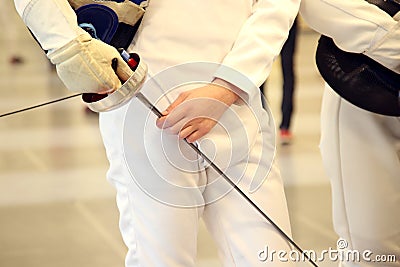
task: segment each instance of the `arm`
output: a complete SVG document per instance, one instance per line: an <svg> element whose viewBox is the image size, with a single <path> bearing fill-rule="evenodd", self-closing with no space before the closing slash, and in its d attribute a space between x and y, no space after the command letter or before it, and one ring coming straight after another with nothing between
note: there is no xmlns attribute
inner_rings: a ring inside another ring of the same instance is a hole
<svg viewBox="0 0 400 267"><path fill-rule="evenodd" d="M72 9L67 0L46 1L40 0L14 0L17 11L25 23L41 45L44 50L48 50L50 53L56 49L65 45L80 35L84 34L84 32L78 25L75 13Z"/></svg>
<svg viewBox="0 0 400 267"><path fill-rule="evenodd" d="M125 80L129 78L132 73L130 69L120 56L116 49L98 40L94 39L87 33L78 26L75 13L69 4L67 0L14 0L16 8L25 23L39 42L43 49L48 50L47 56L56 67L58 75L68 89L72 91L100 93L106 93L118 89L121 85L120 79ZM110 63L115 57L118 61L118 66L115 73Z"/></svg>
<svg viewBox="0 0 400 267"><path fill-rule="evenodd" d="M190 142L194 142L208 133L216 124L225 111L240 97L246 102L253 99L259 102L259 86L264 82L272 66L274 59L278 56L292 24L298 12L299 0L259 0L254 2L253 8L251 13L241 28L231 50L226 55L220 67L215 74L215 79L212 84L182 93L166 110L163 117L157 121L157 126L166 130L172 134L176 134Z"/></svg>
<svg viewBox="0 0 400 267"><path fill-rule="evenodd" d="M231 50L225 57L222 63L223 67L218 70L215 76L228 82L240 89L239 94L246 102L258 95L259 86L265 81L271 70L273 62L280 53L282 47L288 35L290 29L298 12L300 0L259 0L254 2L252 12L242 27ZM239 72L249 79L246 80L236 75L235 71ZM229 68L236 70L230 72Z"/></svg>
<svg viewBox="0 0 400 267"><path fill-rule="evenodd" d="M337 46L346 52L363 53L376 61L400 74L400 25L397 21L385 12L377 7L363 0L352 1L340 0L303 0L300 9L300 13L309 26L321 33L332 38Z"/></svg>

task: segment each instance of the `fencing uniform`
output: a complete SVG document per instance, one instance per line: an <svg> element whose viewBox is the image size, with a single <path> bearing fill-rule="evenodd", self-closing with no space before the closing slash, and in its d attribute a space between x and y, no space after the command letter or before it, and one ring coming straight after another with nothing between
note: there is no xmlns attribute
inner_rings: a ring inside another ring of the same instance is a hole
<svg viewBox="0 0 400 267"><path fill-rule="evenodd" d="M300 5L298 0L275 1L271 0L230 0L208 1L153 0L149 5L140 27L128 51L138 53L148 66L149 76L141 92L162 111L181 93L217 79L228 82L242 99L230 107L219 120L219 124L196 144L226 172L284 231L290 235L290 228L282 182L274 160L275 147L274 142L275 135L272 117L262 109L258 87L265 79L286 38ZM132 99L129 103L118 109L100 114L100 128L110 165L107 177L117 190L117 203L120 213L120 229L128 250L125 266L195 266L198 225L201 217L217 244L219 254L224 266L291 266L289 262L260 262L257 254L268 245L271 250L290 250L289 243L200 157L176 136L166 134L155 126L156 117L137 99ZM200 100L194 102L194 106L202 104ZM19 9L24 11L24 6L20 3Z"/></svg>
<svg viewBox="0 0 400 267"><path fill-rule="evenodd" d="M173 170L172 166L166 166L166 170L156 170L152 176L160 172L169 173L175 177L193 182L185 187L200 188L181 196L195 207L184 209L166 205L161 202L167 202L155 193L145 193L134 183L126 168L118 165L123 159L122 141L123 125L125 118L125 130L138 138L140 145L132 141L133 151L140 147L155 155L163 154L163 147L167 146L176 151L177 146L168 146L165 142L174 142L166 139L161 143L152 146L148 143L143 143L143 125L148 112L137 100L133 100L129 108L123 108L113 113L101 113L102 131L111 165L108 178L117 185L119 199L121 214L121 230L129 249L127 263L136 262L141 266L194 266L198 220L202 217L217 244L224 266L251 266L266 265L257 259L256 255L265 243L277 248L288 249L287 244L271 227L266 225L248 204L234 191L214 202L214 192L204 185L215 179L215 172L208 168L199 172L184 175ZM264 71L269 72L273 60L279 51L289 28L288 19L284 20L274 13L284 3L272 4L267 1L260 1L255 5L250 1L225 1L213 2L208 5L204 1L195 3L188 1L152 1L148 8L137 37L130 49L141 55L143 59L149 66L149 75L157 77L157 73L169 67L185 62L196 62L201 61L222 62L246 74L256 83L263 81ZM250 196L285 228L289 232L288 219L279 175L274 164L272 171L262 186ZM254 159L249 161L247 157L231 162L225 170L230 177L243 177L241 185L247 191L253 170L258 164L268 169L269 162L259 162L259 149L274 153L274 148L269 146L268 141L256 140L261 138L259 129L248 129L252 136L250 143L257 143L250 151L245 141L242 148L234 149L233 153L247 150ZM262 135L269 140L273 140L272 128L264 129L269 124L263 113L256 88L250 88L254 91L247 91L246 96L263 119L258 126L264 128ZM253 39L256 31L265 27L272 19L268 14L272 15L274 23L278 24L282 30L277 30L272 27L268 30L272 44L267 36L261 46L255 46ZM206 137L215 142L217 156L232 153L229 148L223 147L226 139L215 129ZM157 102L158 95L153 96L150 91L161 93L159 88L144 88L143 93L162 110L168 106L167 98ZM286 13L281 7L279 12L284 17L294 19L296 4L292 2L293 9ZM204 72L205 80L212 81L212 73ZM127 124L126 117L136 118L134 124ZM136 176L145 175L148 169L136 171ZM190 170L201 170L195 160ZM174 99L180 89L171 92L169 99ZM262 55L269 47L271 52L268 56ZM142 160L138 153L136 158L131 161ZM223 161L217 161L219 166L224 167ZM247 108L237 106L238 112ZM246 167L248 174L241 174ZM139 124L138 118L143 118L143 122ZM165 234L165 227L171 229ZM180 194L172 190L171 194ZM244 122L247 115L243 113ZM283 263L273 263L274 266ZM223 182L218 186L224 187Z"/></svg>
<svg viewBox="0 0 400 267"><path fill-rule="evenodd" d="M380 115L363 110L347 102L326 85L323 100L321 118L322 135L320 144L323 161L331 181L332 190L334 227L339 236L347 241L349 250L370 251L374 254L359 262L343 261L341 266L400 266L400 215L398 211L400 203L400 156L399 152L400 132L400 118ZM399 23L379 8L364 1L322 1L304 0L300 10L304 19L311 27L334 40L336 45L345 51L365 54L399 74L400 38ZM396 263L374 261L376 255L395 255L397 259Z"/></svg>

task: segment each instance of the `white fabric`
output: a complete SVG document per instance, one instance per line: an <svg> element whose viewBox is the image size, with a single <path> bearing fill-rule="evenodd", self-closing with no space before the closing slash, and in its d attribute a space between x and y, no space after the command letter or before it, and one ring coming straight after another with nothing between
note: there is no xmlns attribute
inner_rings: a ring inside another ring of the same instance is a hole
<svg viewBox="0 0 400 267"><path fill-rule="evenodd" d="M77 37L78 35L82 34L82 29L77 24L76 14L66 0L15 0L16 9L28 27L41 45L43 49L51 51L60 48Z"/></svg>
<svg viewBox="0 0 400 267"><path fill-rule="evenodd" d="M126 259L126 266L154 266L191 267L195 266L198 225L201 217L204 221L217 245L220 258L224 266L294 266L289 262L261 262L258 258L258 252L268 246L270 250L290 250L288 243L247 202L210 168L203 169L204 161L198 158L194 152L183 144L177 148L174 136L164 136L160 144L160 132L154 125L155 115L148 117L149 111L135 99L129 107L125 106L118 110L101 114L100 126L110 162L110 168L107 174L108 179L117 189L117 201L120 212L120 227L123 238L129 249ZM275 164L264 183L253 193L248 196L263 210L290 236L290 229L283 187L279 172ZM257 134L248 156L233 160L228 168L222 168L230 178L237 179L241 178L239 185L246 193L253 178L255 170L268 173L269 164L265 161L260 161L259 153L261 149L268 153L274 153L274 149L271 145L273 134L267 131L262 134ZM191 207L177 207L163 203L165 199L177 199L186 203L192 203ZM217 142L218 149L217 153L221 158L230 152L223 149L226 143ZM221 138L216 130L208 135L207 139L217 141ZM130 140L129 145L121 143L124 124L127 129L124 133ZM131 160L135 166L132 170L127 167L124 160ZM187 171L180 171L175 164L185 164ZM128 148L135 157L125 157L124 152ZM178 188L169 188L169 184L180 184ZM241 149L248 152L248 145L244 143ZM224 166L219 158L215 160L219 166ZM126 123L132 118L136 118L134 123ZM168 181L167 185L162 184L159 179ZM166 161L165 154L173 156ZM149 126L150 130L145 126L147 118ZM183 186L188 190L180 190ZM243 121L250 118L242 117ZM147 166L153 164L152 169Z"/></svg>
<svg viewBox="0 0 400 267"><path fill-rule="evenodd" d="M400 118L380 116L363 110L349 103L340 97L326 84L322 107L321 120L321 151L324 164L331 182L333 206L333 220L335 229L339 236L348 242L350 250L358 250L361 254L365 249L374 252L373 257L379 254L388 255L396 255L397 263L359 262L341 262L340 266L352 267L363 266L399 266L400 252L400 216L398 211L400 203L400 157L398 145L400 141ZM341 0L303 0L300 9L302 16L309 25L321 33L333 38L338 46L347 51L367 54L384 65L396 70L399 63L400 39L397 22L386 13L377 7L362 0L353 1ZM386 44L380 44L384 39Z"/></svg>
<svg viewBox="0 0 400 267"><path fill-rule="evenodd" d="M384 11L373 5L363 0L352 1L334 0L306 0L301 3L300 13L309 26L319 32L334 39L336 45L345 51L357 53L363 53L395 72L400 73L400 27L398 22Z"/></svg>
<svg viewBox="0 0 400 267"><path fill-rule="evenodd" d="M120 79L125 81L134 73L124 61L117 50L113 47L91 37L88 33L84 33L62 47L48 53L47 56L56 67L58 75L68 89L75 92L98 93L105 93L114 91L122 86ZM117 61L117 68L114 70L112 66L112 61L115 57Z"/></svg>
<svg viewBox="0 0 400 267"><path fill-rule="evenodd" d="M400 34L400 22L396 22L398 23L393 27L379 40L374 44L371 48L364 52L366 55L390 69L400 74L400 53L397 49L399 48Z"/></svg>
<svg viewBox="0 0 400 267"><path fill-rule="evenodd" d="M178 63L198 61L204 61L219 62L246 75L251 83L257 85L250 88L249 83L217 71L215 76L223 79L242 89L247 95L245 99L257 98L258 88L266 79L271 70L273 61L279 54L298 9L300 0L285 0L281 1L267 0L254 1L250 0L189 1L172 0L168 1L151 1L147 9L139 33L131 48L139 53L150 66L149 72L154 74Z"/></svg>
<svg viewBox="0 0 400 267"><path fill-rule="evenodd" d="M19 1L14 1L16 9L20 16L22 17L23 13L24 10L31 0L17 0Z"/></svg>
<svg viewBox="0 0 400 267"><path fill-rule="evenodd" d="M291 262L260 262L257 253L267 246L277 251L290 249L288 243L246 202L234 190L222 196L219 190L229 190L226 182L216 176L212 169L203 167L208 165L192 151L177 141L175 136L164 136L160 140L160 131L155 125L155 117L135 98L130 103L116 110L100 114L100 126L110 165L107 177L117 190L117 201L121 216L120 223L121 232L129 250L126 259L126 266L156 266L187 267L194 266L196 251L196 240L198 220L202 216L216 241L224 266L292 266ZM207 76L207 83L220 77L240 89L254 112L248 112L248 105L233 105L231 110L238 115L239 124L229 125L229 116L224 116L220 119L233 130L226 132L223 128L215 127L199 145L209 152L214 148L216 162L223 162L227 155L233 155L224 169L232 178L241 179L241 188L290 235L289 221L282 184L279 173L270 159L274 157L274 127L271 119L261 107L261 99L258 87L266 78L270 71L274 59L279 53L298 10L299 0L228 0L210 1L155 0L150 3L135 39L129 49L139 54L149 67L150 78L169 67L188 62L206 62L225 63L228 67L238 70L249 78L239 80L234 76L219 77L217 70ZM165 92L156 85L143 89L143 93L162 110L184 89L178 88L172 93L159 98ZM154 198L183 201L191 207L181 208L160 202ZM197 73L197 69L189 69L171 76L169 81L177 76L190 77ZM227 139L237 144L233 152L228 150ZM178 168L172 163L185 164L185 171ZM246 134L237 136L241 127L246 128ZM263 177L252 187L253 180L258 175ZM165 157L166 152L174 161ZM254 124L255 114L258 120Z"/></svg>
<svg viewBox="0 0 400 267"><path fill-rule="evenodd" d="M230 67L244 74L249 78L251 82L258 86L264 83L271 70L273 61L278 55L283 45L282 41L286 40L290 28L294 21L293 14L297 14L298 10L299 0L272 1L260 0L258 1L253 1L253 7L248 7L251 12L244 22L240 29L230 52L224 58L222 62L224 66ZM216 76L226 80L230 80L231 83L239 87L243 87L243 84L235 79L235 77L225 76L225 72L217 72ZM226 15L231 10L225 10L227 5L236 6L228 0L220 5L226 7L216 11L233 20L234 16ZM228 23L225 29L229 29ZM248 94L254 95L254 91ZM237 18L241 23L240 17Z"/></svg>
<svg viewBox="0 0 400 267"><path fill-rule="evenodd" d="M204 163L200 158L187 162L186 158L179 160L184 144L177 145L172 136L160 138L160 130L154 126L156 118L135 98L129 105L114 111L100 114L100 127L110 163L110 168L107 177L117 188L121 232L129 250L126 260L126 266L195 266L198 219L203 218L217 243L221 260L225 266L292 266L290 262L259 262L257 253L267 245L272 249L289 249L287 242L234 191L213 202L219 190L226 189L227 183L220 178L215 182L215 174L212 169L203 170ZM150 78L158 77L160 72L170 67L187 62L207 62L228 63L228 67L242 70L250 79L238 85L259 118L258 124L253 125L246 114L247 105L235 105L231 108L238 112L248 135L240 137L234 129L227 133L236 136L230 139L220 135L220 128L214 128L200 144L204 149L215 148L215 161L235 179L242 178L241 188L248 194L255 171L267 174L271 163L263 158L274 155L274 129L269 122L273 120L262 111L259 89L253 82L261 83L265 78L286 37L291 24L295 17L298 1L259 0L257 4L250 0L193 1L161 0L150 3L136 37L129 50L139 54L149 67ZM289 234L290 230L285 201L279 174L274 167L263 183L257 185L250 196L263 209ZM174 92L159 99L164 92L155 84L149 87L144 86L143 93L163 111L177 96L182 89L178 88ZM162 89L169 90L168 85L177 75L190 76L199 71L193 68L167 77L165 82L160 82ZM239 143L227 167L223 159L231 154L227 140ZM173 163L185 165L189 171L180 171ZM176 208L180 200L192 208ZM175 205L160 204L167 199ZM214 81L215 77L209 75L208 82ZM207 139L214 144L207 148ZM253 45L250 52L248 37ZM189 148L188 155L196 156ZM237 86L234 80L225 79ZM171 184L181 185L171 189ZM176 160L166 159L165 154ZM123 143L124 135L128 143Z"/></svg>
<svg viewBox="0 0 400 267"><path fill-rule="evenodd" d="M117 189L121 231L129 250L126 260L128 266L194 266L196 255L197 228L199 219L203 218L218 245L220 257L225 266L291 266L291 263L277 262L260 262L257 255L267 244L271 250L289 250L288 243L235 191L228 192L232 189L221 177L217 178L213 168L205 169L206 163L174 136L163 134L155 125L156 117L137 99L133 99L130 104L114 111L100 114L100 126L110 165L107 176L109 180ZM253 106L254 112L250 112L247 105L235 105L231 108L240 120L233 120L230 113L225 113L219 122L227 128L215 127L200 143L200 148L235 182L240 180L240 187L262 209L290 236L289 222L281 178L274 164L270 173L270 157L275 154L274 139L274 129L270 122L272 118L268 116L259 103ZM160 74L153 78L165 86L160 88L149 80L144 86L141 92L162 111L173 100L188 86L169 89L163 79L157 80ZM251 185L258 176L264 177L253 191ZM164 77L170 84L175 77L168 75ZM170 93L161 98L163 88ZM177 72L185 77L191 73ZM213 69L208 75L211 81ZM255 113L260 121L255 121Z"/></svg>
<svg viewBox="0 0 400 267"><path fill-rule="evenodd" d="M400 266L400 209L400 118L383 116L371 113L354 106L343 99L327 86L324 94L321 118L322 135L321 140L321 149L324 165L331 180L332 190L334 227L339 236L349 243L348 249L362 251L369 250L373 252L372 259L377 255L396 255L397 263L358 262L343 262L341 266L388 266Z"/></svg>
<svg viewBox="0 0 400 267"><path fill-rule="evenodd" d="M48 50L47 56L56 67L58 75L68 89L75 92L92 93L106 93L111 92L121 87L121 80L127 80L133 73L121 57L116 49L98 40L94 39L87 33L77 25L77 20L76 15L69 4L66 0L41 0L21 1L15 0L17 10L26 24L40 43L43 49ZM112 69L111 62L115 57L117 60L117 70Z"/></svg>

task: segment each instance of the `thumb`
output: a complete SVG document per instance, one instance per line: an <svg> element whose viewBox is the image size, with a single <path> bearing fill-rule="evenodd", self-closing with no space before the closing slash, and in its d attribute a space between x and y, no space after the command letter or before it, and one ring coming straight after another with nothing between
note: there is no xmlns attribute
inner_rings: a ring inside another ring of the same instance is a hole
<svg viewBox="0 0 400 267"><path fill-rule="evenodd" d="M124 82L128 80L133 74L134 72L122 58L122 57L118 55L119 56L115 58L116 60L116 68L113 67L115 71L116 74L122 82Z"/></svg>
<svg viewBox="0 0 400 267"><path fill-rule="evenodd" d="M109 71L108 67L107 70L108 77L107 81L103 81L108 85L106 87L107 89L100 91L100 90L96 93L101 94L109 94L118 89L122 86L121 80L120 80L118 76L115 72L117 68L118 62L117 58L113 58L111 61L111 65L112 71Z"/></svg>
<svg viewBox="0 0 400 267"><path fill-rule="evenodd" d="M181 93L173 103L171 103L163 113L163 115L167 115L174 109L183 102L184 102L184 101L187 97L188 96L184 93Z"/></svg>

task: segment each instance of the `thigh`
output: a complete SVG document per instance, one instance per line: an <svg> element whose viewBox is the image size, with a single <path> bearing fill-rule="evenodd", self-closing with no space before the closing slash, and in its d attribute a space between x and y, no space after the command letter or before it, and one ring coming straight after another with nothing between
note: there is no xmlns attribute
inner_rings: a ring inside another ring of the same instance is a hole
<svg viewBox="0 0 400 267"><path fill-rule="evenodd" d="M291 266L291 262L283 262L276 258L265 259L264 251L267 246L270 252L283 250L289 253L290 247L288 243L262 215L228 183L211 168L207 168L208 185L204 193L205 205L203 217L207 227L214 238L219 249L219 254L225 266L278 266L282 265ZM245 194L279 226L287 235L291 236L290 228L285 196L279 171L276 166L275 162L271 162L270 155L274 155L274 149L267 141L271 138L263 138L261 133L256 136L256 141L249 151L248 157L234 163L224 170L227 176L234 181Z"/></svg>
<svg viewBox="0 0 400 267"><path fill-rule="evenodd" d="M186 267L195 266L197 247L197 236L199 219L202 213L202 207L187 208L173 207L160 202L149 196L145 193L133 183L129 185L114 183L117 193L117 204L120 214L119 227L124 241L128 248L126 259L126 267L147 266L173 266Z"/></svg>
<svg viewBox="0 0 400 267"><path fill-rule="evenodd" d="M400 139L400 118L380 116L360 109L350 104L334 93L331 89L327 88L324 95L321 123L322 127L321 150L324 163L332 185L334 220L335 229L340 236L348 241L350 249L370 250L377 254L395 254L400 257L400 235L399 231L400 215L397 211L400 204L400 160L396 144Z"/></svg>
<svg viewBox="0 0 400 267"><path fill-rule="evenodd" d="M196 153L191 151L174 137L170 136L161 136L160 131L155 128L154 123L155 118L150 116L147 109L140 103L132 103L130 106L102 115L100 125L110 165L107 175L108 180L114 185L117 191L117 203L120 214L120 230L128 251L126 259L126 266L195 266L198 220L201 215L204 203L201 188L204 175L199 166Z"/></svg>

